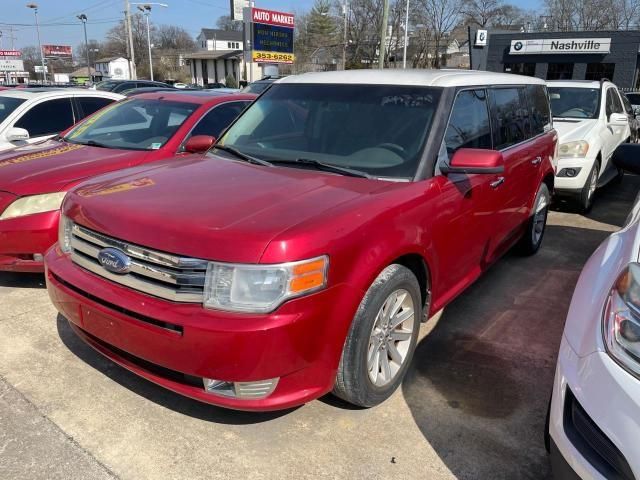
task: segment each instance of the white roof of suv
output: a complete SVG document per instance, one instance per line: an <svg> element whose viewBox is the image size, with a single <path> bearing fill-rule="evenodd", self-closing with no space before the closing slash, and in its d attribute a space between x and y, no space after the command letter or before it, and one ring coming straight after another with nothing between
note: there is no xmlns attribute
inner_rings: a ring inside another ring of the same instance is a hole
<svg viewBox="0 0 640 480"><path fill-rule="evenodd" d="M354 70L327 72L314 72L290 76L277 80L275 83L334 84L400 85L446 87L489 85L537 84L544 85L545 81L537 78L512 74L467 70L457 70L409 69L405 70L391 69L364 69L362 70Z"/></svg>
<svg viewBox="0 0 640 480"><path fill-rule="evenodd" d="M612 82L606 81L602 82L598 81L586 80L559 80L555 81L548 81L546 82L549 87L570 88L581 88L598 89L604 84L612 84Z"/></svg>
<svg viewBox="0 0 640 480"><path fill-rule="evenodd" d="M61 96L65 97L78 96L96 96L104 98L110 98L118 100L126 97L118 94L114 94L110 92L102 92L93 90L78 88L45 88L21 89L13 89L0 91L0 96L16 98L28 100L39 100L50 96L51 98Z"/></svg>

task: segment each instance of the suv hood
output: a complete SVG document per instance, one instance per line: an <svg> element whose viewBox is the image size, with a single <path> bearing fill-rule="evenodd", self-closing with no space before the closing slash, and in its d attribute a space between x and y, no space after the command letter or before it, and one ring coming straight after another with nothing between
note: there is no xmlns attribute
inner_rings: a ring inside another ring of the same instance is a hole
<svg viewBox="0 0 640 480"><path fill-rule="evenodd" d="M229 262L258 263L266 247L276 235L301 222L322 214L330 215L331 208L386 187L390 182L350 177L297 168L260 166L213 156L193 156L170 160L107 175L86 182L71 191L63 206L64 213L78 223L107 235L135 244L178 255Z"/></svg>
<svg viewBox="0 0 640 480"><path fill-rule="evenodd" d="M148 152L112 149L80 145L50 140L42 143L17 148L0 154L0 191L7 191L19 196L64 191L68 185L91 176L130 166L136 165L147 156Z"/></svg>
<svg viewBox="0 0 640 480"><path fill-rule="evenodd" d="M597 119L589 119L581 120L577 119L563 120L554 119L553 126L559 135L559 143L566 143L572 141L587 140L595 126L597 125L598 121Z"/></svg>

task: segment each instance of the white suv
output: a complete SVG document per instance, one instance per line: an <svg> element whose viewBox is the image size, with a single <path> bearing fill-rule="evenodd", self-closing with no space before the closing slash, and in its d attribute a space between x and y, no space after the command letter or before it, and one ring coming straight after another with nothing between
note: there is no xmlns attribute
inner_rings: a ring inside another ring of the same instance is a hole
<svg viewBox="0 0 640 480"><path fill-rule="evenodd" d="M8 90L0 92L0 152L19 146L47 139L65 130L80 120L109 104L126 97L116 93L83 89L57 88L26 88L21 89Z"/></svg>
<svg viewBox="0 0 640 480"><path fill-rule="evenodd" d="M630 129L628 120L619 91L612 82L604 81L553 81L547 82L555 129L559 135L558 163L554 189L558 195L575 197L583 211L588 211L592 205L594 191L598 188L623 174L610 162L611 156L616 147L630 138Z"/></svg>

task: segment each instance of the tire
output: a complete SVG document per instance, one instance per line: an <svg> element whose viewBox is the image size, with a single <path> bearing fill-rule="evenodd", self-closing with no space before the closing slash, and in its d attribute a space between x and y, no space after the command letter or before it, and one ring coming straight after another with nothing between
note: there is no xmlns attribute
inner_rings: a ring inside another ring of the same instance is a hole
<svg viewBox="0 0 640 480"><path fill-rule="evenodd" d="M581 213L587 213L592 209L595 192L595 189L597 186L599 167L600 168L599 162L596 162L592 168L592 169L583 188L580 193L578 202ZM593 189L594 175L595 177L595 187Z"/></svg>
<svg viewBox="0 0 640 480"><path fill-rule="evenodd" d="M545 233L548 210L551 200L549 190L546 184L542 183L537 193L533 209L532 214L527 224L527 228L518 245L518 249L521 254L527 256L535 254L540 248Z"/></svg>
<svg viewBox="0 0 640 480"><path fill-rule="evenodd" d="M400 385L411 362L417 340L423 310L420 286L414 274L403 265L393 264L384 269L369 288L359 306L354 318L345 342L333 390L334 395L352 404L362 407L372 407L386 400ZM398 321L405 316L408 318L400 323L398 328L390 330L386 325L391 319ZM397 301L404 298L396 314L386 321L384 313L392 313ZM413 311L413 322L409 321L409 311L411 303ZM401 361L397 362L392 358L396 355L400 355ZM388 343L393 343L394 353ZM384 357L387 361L385 370ZM375 365L370 370L368 365Z"/></svg>

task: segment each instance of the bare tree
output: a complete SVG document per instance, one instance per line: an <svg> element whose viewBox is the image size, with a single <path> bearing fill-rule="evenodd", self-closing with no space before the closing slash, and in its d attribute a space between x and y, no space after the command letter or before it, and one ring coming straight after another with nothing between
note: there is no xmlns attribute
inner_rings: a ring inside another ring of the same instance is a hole
<svg viewBox="0 0 640 480"><path fill-rule="evenodd" d="M424 25L431 30L430 35L433 42L432 57L431 66L438 69L441 65L442 47L448 35L458 24L461 20L462 16L462 0L418 0L415 17L420 21L416 23Z"/></svg>
<svg viewBox="0 0 640 480"><path fill-rule="evenodd" d="M241 31L243 26L243 21L233 21L229 15L224 15L219 17L216 21L216 26L218 29L230 31Z"/></svg>
<svg viewBox="0 0 640 480"><path fill-rule="evenodd" d="M495 19L501 16L504 5L500 0L465 0L462 5L462 13L465 18L465 22L469 24L484 28L493 23Z"/></svg>
<svg viewBox="0 0 640 480"><path fill-rule="evenodd" d="M162 49L166 49L182 51L190 51L195 49L196 45L192 37L184 28L171 25L161 25L157 27L153 41L154 45Z"/></svg>

